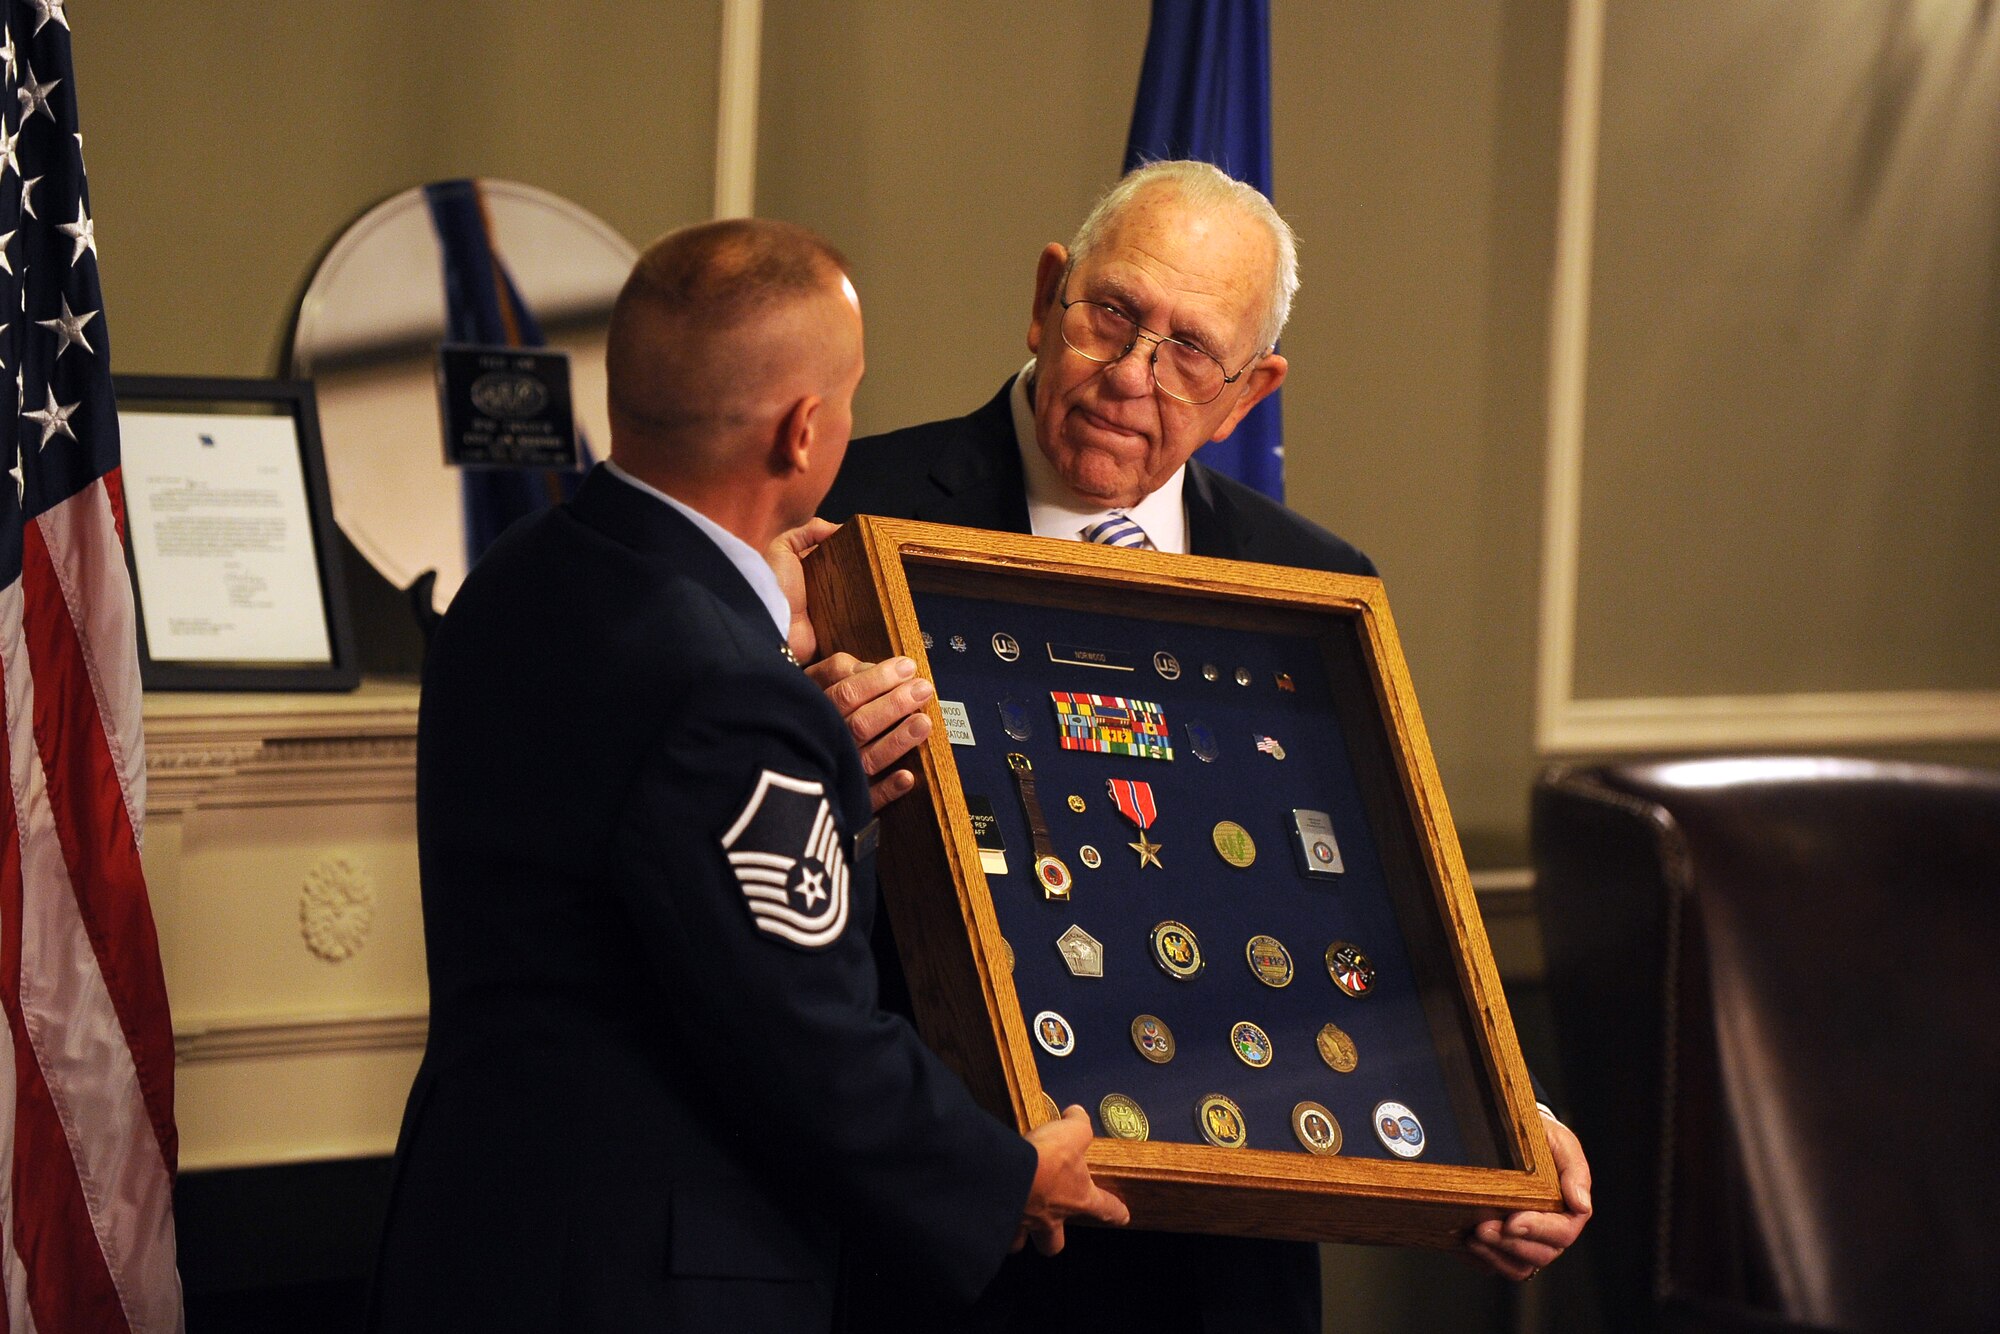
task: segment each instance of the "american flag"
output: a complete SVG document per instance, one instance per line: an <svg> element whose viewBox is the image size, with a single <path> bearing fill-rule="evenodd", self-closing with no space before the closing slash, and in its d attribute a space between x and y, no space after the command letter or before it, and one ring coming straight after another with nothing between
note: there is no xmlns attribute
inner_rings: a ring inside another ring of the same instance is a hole
<svg viewBox="0 0 2000 1334"><path fill-rule="evenodd" d="M17 392L16 438L0 493L0 695L8 781L0 800L0 1063L0 1332L179 1331L183 1323L171 1209L177 1143L173 1115L173 1048L163 975L138 852L146 792L133 602L121 544L124 517L115 411L64 0L9 1L0 12L0 69L0 359Z"/></svg>

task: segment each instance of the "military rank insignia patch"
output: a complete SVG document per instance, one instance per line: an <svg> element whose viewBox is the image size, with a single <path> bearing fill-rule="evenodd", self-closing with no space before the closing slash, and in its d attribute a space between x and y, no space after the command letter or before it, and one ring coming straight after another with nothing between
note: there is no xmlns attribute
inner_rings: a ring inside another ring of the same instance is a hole
<svg viewBox="0 0 2000 1334"><path fill-rule="evenodd" d="M849 875L836 823L822 783L764 770L749 800L720 841L758 929L765 934L806 949L822 949L839 938L849 916Z"/></svg>

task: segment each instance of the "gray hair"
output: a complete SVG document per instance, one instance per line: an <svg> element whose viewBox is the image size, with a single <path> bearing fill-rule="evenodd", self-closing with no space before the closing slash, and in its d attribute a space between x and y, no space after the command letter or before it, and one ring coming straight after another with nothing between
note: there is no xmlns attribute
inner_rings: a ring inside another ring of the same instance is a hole
<svg viewBox="0 0 2000 1334"><path fill-rule="evenodd" d="M1296 237L1294 231L1259 190L1228 175L1210 163L1192 160L1164 160L1147 163L1127 173L1098 200L1069 243L1070 263L1073 267L1099 243L1104 232L1141 194L1157 187L1201 211L1218 211L1233 208L1262 224L1270 233L1276 254L1269 307L1263 326L1258 350L1267 350L1275 344L1289 316L1292 300L1299 287Z"/></svg>

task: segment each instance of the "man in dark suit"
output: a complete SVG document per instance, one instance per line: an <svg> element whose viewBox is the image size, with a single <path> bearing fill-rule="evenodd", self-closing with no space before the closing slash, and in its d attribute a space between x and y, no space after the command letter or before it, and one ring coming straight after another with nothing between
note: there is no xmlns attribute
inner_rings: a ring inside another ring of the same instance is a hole
<svg viewBox="0 0 2000 1334"><path fill-rule="evenodd" d="M1192 458L1201 445L1226 438L1251 408L1281 384L1289 367L1274 348L1297 287L1294 237L1263 195L1203 163L1165 162L1131 172L1099 202L1068 247L1052 242L1039 256L1027 340L1033 359L978 412L857 441L820 511L832 521L868 513L1364 575L1376 574L1370 560L1347 542ZM1080 1230L1066 1254L1044 1267L1005 1266L970 1327L1031 1331L1174 1330L1317 1333L1320 1328L1318 1266L1315 1248L1292 1243ZM1573 1135L1550 1116L1546 1123L1568 1207L1559 1214L1526 1213L1481 1225L1466 1245L1481 1261L1508 1277L1529 1278L1573 1242L1590 1213L1588 1164ZM904 787L901 773L888 769L899 750L872 736L879 714L849 719L890 793ZM901 992L901 973L885 931L877 931L886 995Z"/></svg>
<svg viewBox="0 0 2000 1334"><path fill-rule="evenodd" d="M902 1020L879 1010L868 939L876 908L868 782L841 718L792 655L810 656L765 550L810 517L843 457L863 362L860 311L840 256L802 228L740 220L683 230L650 248L619 297L608 340L612 459L587 477L574 501L513 527L472 571L430 645L420 725L418 818L431 998L430 1042L406 1111L370 1323L378 1330L830 1330L841 1320L838 1257L855 1248L894 1254L904 1282L964 1302L983 1287L1011 1245L1060 1250L1068 1215L1123 1222L1124 1207L1095 1186L1082 1162L1090 1127L1081 1107L1024 1139L980 1109ZM885 681L914 675L908 659L878 669Z"/></svg>

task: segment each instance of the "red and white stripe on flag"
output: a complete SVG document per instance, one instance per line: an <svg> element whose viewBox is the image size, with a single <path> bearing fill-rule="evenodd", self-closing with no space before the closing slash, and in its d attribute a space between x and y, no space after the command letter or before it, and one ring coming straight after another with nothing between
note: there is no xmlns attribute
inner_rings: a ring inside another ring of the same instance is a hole
<svg viewBox="0 0 2000 1334"><path fill-rule="evenodd" d="M0 44L0 320L0 396L12 389L17 409L0 496L0 734L7 780L0 790L0 1179L0 1334L170 1334L184 1327L171 1205L177 1145L173 1113L173 1045L162 966L138 851L146 797L133 598L124 557L117 421L75 99L68 17L60 5L6 2Z"/></svg>

